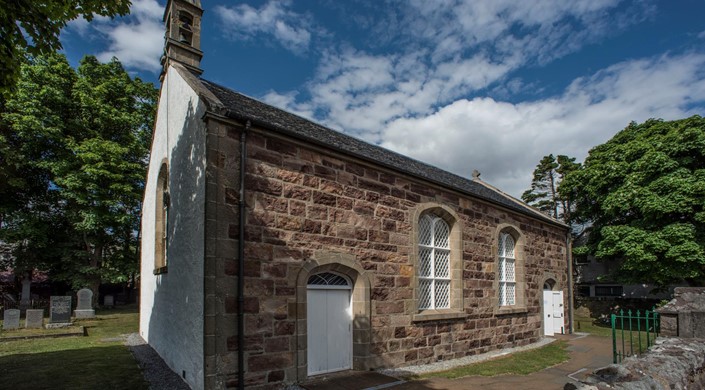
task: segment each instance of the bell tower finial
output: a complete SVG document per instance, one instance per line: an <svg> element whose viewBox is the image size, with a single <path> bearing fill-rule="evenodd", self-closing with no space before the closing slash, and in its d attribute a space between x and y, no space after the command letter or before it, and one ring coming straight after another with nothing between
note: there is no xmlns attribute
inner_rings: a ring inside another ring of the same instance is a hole
<svg viewBox="0 0 705 390"><path fill-rule="evenodd" d="M165 11L163 20L166 26L164 53L161 60L162 66L162 71L159 79L162 80L170 63L178 62L195 74L200 75L203 71L200 67L200 62L204 53L200 50L201 22L203 11L200 0L168 0Z"/></svg>

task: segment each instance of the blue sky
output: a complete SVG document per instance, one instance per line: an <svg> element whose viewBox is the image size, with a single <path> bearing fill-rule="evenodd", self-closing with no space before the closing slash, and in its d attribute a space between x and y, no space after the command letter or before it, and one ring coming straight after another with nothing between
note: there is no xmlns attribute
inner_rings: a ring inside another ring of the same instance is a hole
<svg viewBox="0 0 705 390"><path fill-rule="evenodd" d="M541 157L550 153L571 155L582 161L591 147L603 143L632 121L641 122L649 118L677 119L705 112L705 0L652 1L606 0L522 0L312 0L216 1L202 0L204 9L202 41L204 77L327 126L468 177L475 168L482 173L482 179L517 197L530 185L531 173ZM132 15L114 20L99 18L92 22L74 21L62 32L63 49L73 64L88 53L105 61L116 55L130 72L156 84L163 43L162 15L166 0L133 0Z"/></svg>

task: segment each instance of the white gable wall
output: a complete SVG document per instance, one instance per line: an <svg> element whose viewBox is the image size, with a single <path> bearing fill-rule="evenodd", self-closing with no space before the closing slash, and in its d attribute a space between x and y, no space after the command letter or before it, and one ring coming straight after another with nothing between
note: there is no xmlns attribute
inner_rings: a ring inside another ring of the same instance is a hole
<svg viewBox="0 0 705 390"><path fill-rule="evenodd" d="M203 344L204 266L205 168L205 125L201 118L206 110L204 104L175 68L169 67L161 90L144 199L142 226L140 319L140 334L161 356L176 374L183 375L193 389L203 389ZM159 169L164 161L168 161L169 173L169 188L171 199L167 225L168 235L167 264L168 272L160 275L154 275L154 260L156 204L155 193Z"/></svg>

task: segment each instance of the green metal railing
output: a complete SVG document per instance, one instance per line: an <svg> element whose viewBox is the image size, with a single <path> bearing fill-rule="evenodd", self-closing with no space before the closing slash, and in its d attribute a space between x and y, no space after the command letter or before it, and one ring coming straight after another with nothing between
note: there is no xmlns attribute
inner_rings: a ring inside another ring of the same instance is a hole
<svg viewBox="0 0 705 390"><path fill-rule="evenodd" d="M626 357L640 354L650 347L658 336L660 329L660 319L657 312L647 310L642 313L638 310L634 313L629 309L625 314L624 310L620 310L618 314L611 314L611 320L613 351L613 363L619 363Z"/></svg>

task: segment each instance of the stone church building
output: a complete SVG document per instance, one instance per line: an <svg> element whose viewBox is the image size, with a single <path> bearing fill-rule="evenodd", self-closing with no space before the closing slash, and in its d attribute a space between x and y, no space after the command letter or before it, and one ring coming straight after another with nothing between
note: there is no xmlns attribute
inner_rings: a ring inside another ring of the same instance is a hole
<svg viewBox="0 0 705 390"><path fill-rule="evenodd" d="M369 370L437 362L535 342L545 336L568 331L570 324L569 228L474 177L469 180L322 126L202 78L200 40L202 10L200 0L168 0L165 13L166 35L161 89L145 192L142 231L140 334L193 389L277 388L322 374L346 370Z"/></svg>

